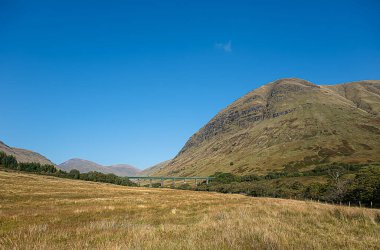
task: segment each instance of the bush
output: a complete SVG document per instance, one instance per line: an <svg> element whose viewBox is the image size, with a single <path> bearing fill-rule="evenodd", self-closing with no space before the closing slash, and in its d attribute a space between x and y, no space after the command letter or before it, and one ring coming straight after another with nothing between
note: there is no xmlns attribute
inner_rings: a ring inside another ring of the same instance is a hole
<svg viewBox="0 0 380 250"><path fill-rule="evenodd" d="M361 203L369 205L372 201L374 206L380 207L380 166L373 166L367 167L362 169L358 172L350 185L349 189L344 199L347 201L361 202Z"/></svg>
<svg viewBox="0 0 380 250"><path fill-rule="evenodd" d="M324 200L325 200L326 189L326 185L319 183L311 183L311 184L307 186L305 190L304 195L305 198L317 200L317 199Z"/></svg>
<svg viewBox="0 0 380 250"><path fill-rule="evenodd" d="M191 190L192 188L190 184L186 183L180 185L179 184L178 189L185 190Z"/></svg>
<svg viewBox="0 0 380 250"><path fill-rule="evenodd" d="M240 179L239 177L234 175L230 173L228 173L216 172L215 174L210 177L215 177L215 180L214 178L213 182L218 183L223 183L225 184L233 182L240 181Z"/></svg>
<svg viewBox="0 0 380 250"><path fill-rule="evenodd" d="M80 178L80 174L79 170L75 169L71 169L68 175L68 176L73 179L78 179Z"/></svg>

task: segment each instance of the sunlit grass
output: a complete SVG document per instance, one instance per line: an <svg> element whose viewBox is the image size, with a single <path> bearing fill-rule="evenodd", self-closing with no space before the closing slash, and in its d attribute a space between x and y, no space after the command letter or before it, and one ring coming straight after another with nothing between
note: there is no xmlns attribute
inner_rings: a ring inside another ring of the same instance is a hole
<svg viewBox="0 0 380 250"><path fill-rule="evenodd" d="M300 249L355 248L359 249L380 248L380 210L341 207L310 202L263 198L254 198L246 196L164 189L132 188L106 184L69 180L43 176L4 172L0 171L0 245L2 249L54 249L91 248L106 249L192 249L196 248L209 249L246 249L259 248L288 249L295 248Z"/></svg>

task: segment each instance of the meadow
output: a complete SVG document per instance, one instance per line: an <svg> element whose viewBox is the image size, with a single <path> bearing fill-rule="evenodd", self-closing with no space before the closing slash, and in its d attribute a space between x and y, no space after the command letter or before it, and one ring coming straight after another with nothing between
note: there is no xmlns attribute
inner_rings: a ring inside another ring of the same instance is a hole
<svg viewBox="0 0 380 250"><path fill-rule="evenodd" d="M308 201L301 201L282 199L249 197L243 195L168 189L164 188L126 187L111 184L90 182L23 173L0 171L0 249L76 249L80 248L101 249L276 249L380 249L380 210L329 205Z"/></svg>

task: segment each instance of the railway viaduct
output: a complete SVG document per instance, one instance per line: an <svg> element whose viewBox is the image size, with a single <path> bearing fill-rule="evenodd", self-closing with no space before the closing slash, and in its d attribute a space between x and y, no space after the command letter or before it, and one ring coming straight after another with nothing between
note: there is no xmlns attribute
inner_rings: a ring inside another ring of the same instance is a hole
<svg viewBox="0 0 380 250"><path fill-rule="evenodd" d="M140 182L143 180L149 180L149 187L152 187L152 182L156 180L159 180L161 184L161 187L164 187L164 181L168 180L172 180L172 186L175 187L176 183L176 181L183 181L184 185L185 183L186 185L187 181L194 181L196 186L201 181L206 181L206 184L210 184L208 183L216 177L155 177L139 176L135 176L133 177L127 177L131 180L136 180L139 186L140 186Z"/></svg>

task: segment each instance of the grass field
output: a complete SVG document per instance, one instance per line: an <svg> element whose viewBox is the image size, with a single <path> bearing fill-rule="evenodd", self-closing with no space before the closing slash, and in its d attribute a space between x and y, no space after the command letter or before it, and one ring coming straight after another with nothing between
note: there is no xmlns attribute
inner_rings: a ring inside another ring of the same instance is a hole
<svg viewBox="0 0 380 250"><path fill-rule="evenodd" d="M237 195L162 189L134 188L34 175L0 171L0 249L70 249L74 248L111 249L233 249L334 249L338 248L369 249L380 249L380 210L341 207L310 202L263 198L255 198Z"/></svg>

